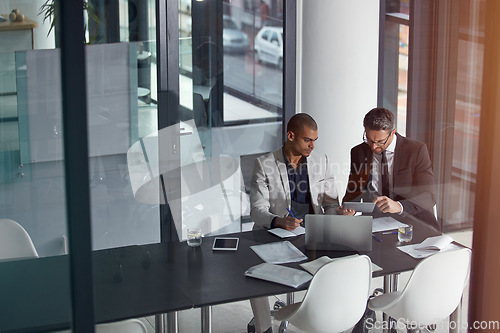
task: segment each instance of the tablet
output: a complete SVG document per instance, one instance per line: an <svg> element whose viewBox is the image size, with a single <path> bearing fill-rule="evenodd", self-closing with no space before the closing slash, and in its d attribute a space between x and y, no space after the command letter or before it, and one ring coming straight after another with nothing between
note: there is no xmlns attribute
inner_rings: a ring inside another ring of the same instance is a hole
<svg viewBox="0 0 500 333"><path fill-rule="evenodd" d="M221 237L216 237L214 240L212 249L214 250L218 250L235 251L237 250L239 242L239 238Z"/></svg>
<svg viewBox="0 0 500 333"><path fill-rule="evenodd" d="M373 212L375 205L375 203L371 202L344 202L342 206L342 208L349 209L354 209L356 212L369 213Z"/></svg>

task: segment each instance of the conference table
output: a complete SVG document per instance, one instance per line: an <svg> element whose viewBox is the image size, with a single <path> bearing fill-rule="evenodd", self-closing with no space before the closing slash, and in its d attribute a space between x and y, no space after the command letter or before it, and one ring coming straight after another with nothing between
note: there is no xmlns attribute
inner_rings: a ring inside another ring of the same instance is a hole
<svg viewBox="0 0 500 333"><path fill-rule="evenodd" d="M132 318L166 314L174 321L176 312L192 308L201 308L205 321L202 325L202 332L211 332L210 308L214 305L250 299L256 297L290 293L306 289L307 285L295 288L244 276L244 271L263 262L249 246L285 240L262 229L226 235L240 238L238 251L212 251L213 237L205 237L200 247L190 247L184 242L172 242L130 246L94 251L93 256L94 273L95 319L98 324ZM68 255L4 262L0 263L0 332L52 331L70 328L71 301L70 296ZM372 251L363 253L384 270L374 272L373 277L384 276L384 291L393 291L397 286L397 277L399 273L412 270L419 261L397 249L398 243L396 234L376 233L380 241L374 238ZM326 255L332 258L354 254L356 252L334 251L305 251L304 235L287 239L312 260ZM422 223L415 222L412 243L420 243L427 237L439 235L438 231ZM290 267L299 268L299 263L284 264ZM175 332L177 323L167 328Z"/></svg>

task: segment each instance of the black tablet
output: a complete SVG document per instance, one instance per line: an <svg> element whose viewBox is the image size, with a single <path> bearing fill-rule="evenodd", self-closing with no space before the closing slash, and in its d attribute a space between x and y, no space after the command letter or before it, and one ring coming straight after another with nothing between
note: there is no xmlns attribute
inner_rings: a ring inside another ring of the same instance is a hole
<svg viewBox="0 0 500 333"><path fill-rule="evenodd" d="M369 213L373 212L375 205L375 203L371 202L345 202L342 204L342 208L350 209L354 209L356 212Z"/></svg>
<svg viewBox="0 0 500 333"><path fill-rule="evenodd" d="M239 238L223 237L216 237L214 240L212 249L214 250L218 250L235 251L237 250L239 242Z"/></svg>

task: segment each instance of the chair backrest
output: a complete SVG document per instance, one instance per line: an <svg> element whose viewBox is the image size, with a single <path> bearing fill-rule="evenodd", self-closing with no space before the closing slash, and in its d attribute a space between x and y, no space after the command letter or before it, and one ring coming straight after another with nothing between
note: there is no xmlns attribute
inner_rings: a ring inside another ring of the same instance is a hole
<svg viewBox="0 0 500 333"><path fill-rule="evenodd" d="M362 255L343 259L337 259L321 267L314 276L299 308L289 319L292 324L302 330L309 332L341 332L354 326L362 316L366 308L371 280L371 261L367 256Z"/></svg>
<svg viewBox="0 0 500 333"><path fill-rule="evenodd" d="M464 288L468 280L469 276L471 256L471 249L465 248L453 251L440 252L430 256L419 263L415 268L405 288L402 292L399 300L392 309L385 312L396 318L403 318L412 324L417 323L421 326L435 324L450 315L457 307L461 299Z"/></svg>
<svg viewBox="0 0 500 333"><path fill-rule="evenodd" d="M30 237L26 231L21 225L14 221L9 219L0 219L0 260L30 258L37 258L38 254Z"/></svg>

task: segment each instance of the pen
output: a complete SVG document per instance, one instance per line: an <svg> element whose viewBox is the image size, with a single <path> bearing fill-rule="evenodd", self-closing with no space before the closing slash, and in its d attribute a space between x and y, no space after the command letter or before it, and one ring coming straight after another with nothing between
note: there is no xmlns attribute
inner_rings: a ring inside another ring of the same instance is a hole
<svg viewBox="0 0 500 333"><path fill-rule="evenodd" d="M393 231L389 232L385 232L383 233L384 235L391 234L396 234L399 232L397 231Z"/></svg>
<svg viewBox="0 0 500 333"><path fill-rule="evenodd" d="M289 208L286 208L290 215L291 216L294 218L296 218L293 213Z"/></svg>
<svg viewBox="0 0 500 333"><path fill-rule="evenodd" d="M381 242L382 242L382 240L376 236L372 234L372 236L376 241Z"/></svg>

